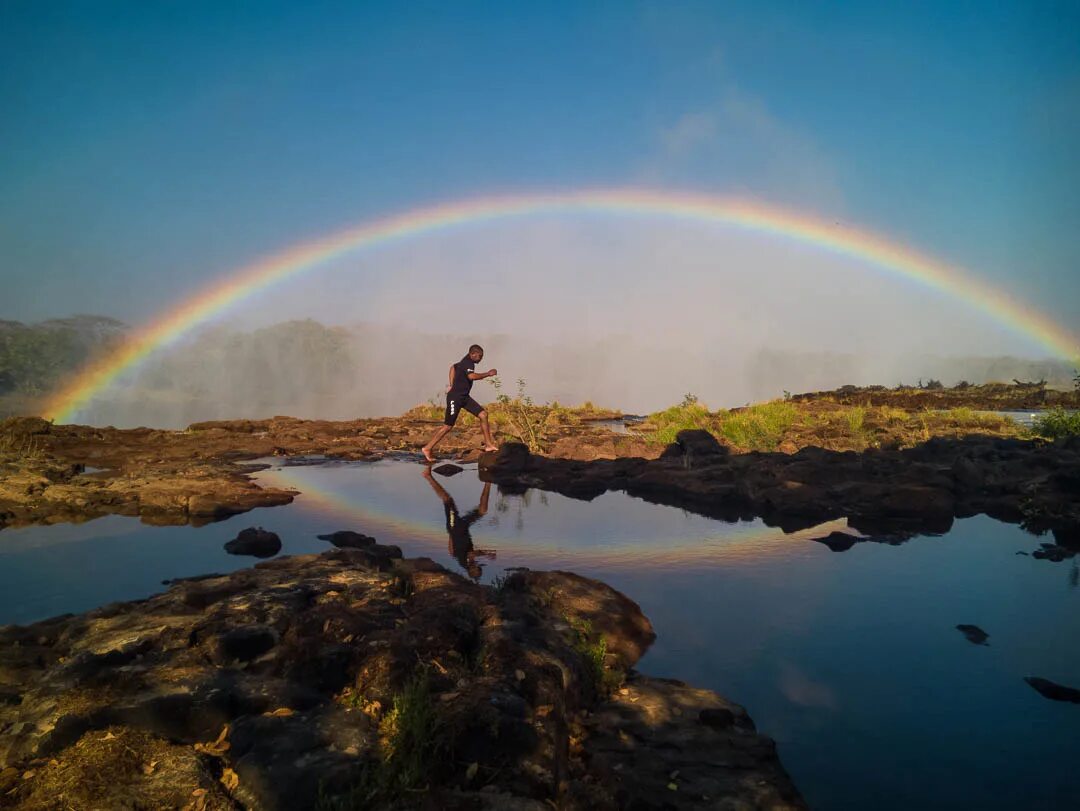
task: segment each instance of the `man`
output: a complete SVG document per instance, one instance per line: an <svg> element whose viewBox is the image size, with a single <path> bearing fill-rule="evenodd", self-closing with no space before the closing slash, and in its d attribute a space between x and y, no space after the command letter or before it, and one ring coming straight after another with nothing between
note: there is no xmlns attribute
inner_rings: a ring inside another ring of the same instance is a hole
<svg viewBox="0 0 1080 811"><path fill-rule="evenodd" d="M484 451L494 451L498 449L493 439L486 411L469 395L474 381L492 377L498 373L495 369L485 372L477 372L477 365L483 359L484 351L479 345L473 344L469 349L468 354L456 363L450 366L446 399L447 403L444 418L444 425L439 428L421 451L428 462L434 462L433 449L452 429L461 410L465 410L479 418L485 444Z"/></svg>
<svg viewBox="0 0 1080 811"><path fill-rule="evenodd" d="M478 581L482 575L483 569L478 558L496 559L495 550L475 549L470 530L471 526L488 512L491 483L484 483L479 505L464 516L460 515L452 497L434 478L429 467L425 466L422 474L443 502L448 536L448 551L472 579Z"/></svg>

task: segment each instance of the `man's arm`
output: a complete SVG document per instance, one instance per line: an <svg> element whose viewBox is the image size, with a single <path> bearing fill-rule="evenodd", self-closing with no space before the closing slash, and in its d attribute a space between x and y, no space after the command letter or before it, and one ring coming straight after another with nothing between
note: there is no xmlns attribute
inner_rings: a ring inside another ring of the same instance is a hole
<svg viewBox="0 0 1080 811"><path fill-rule="evenodd" d="M446 389L448 394L453 385L455 368L455 364L450 364L449 370L448 383Z"/></svg>
<svg viewBox="0 0 1080 811"><path fill-rule="evenodd" d="M479 373L472 372L467 375L469 379L474 381L492 377L497 375L497 369L492 369L487 372Z"/></svg>

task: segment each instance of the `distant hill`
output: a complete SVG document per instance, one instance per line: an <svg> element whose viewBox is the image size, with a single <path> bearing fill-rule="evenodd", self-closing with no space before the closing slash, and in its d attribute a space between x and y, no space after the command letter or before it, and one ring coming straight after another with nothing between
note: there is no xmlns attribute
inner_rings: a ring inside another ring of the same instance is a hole
<svg viewBox="0 0 1080 811"><path fill-rule="evenodd" d="M122 341L128 328L123 322L108 317L91 315L76 315L66 318L56 319L30 324L7 320L0 321L0 395L12 395L28 398L38 397L55 387L66 376L99 354L112 348Z"/></svg>

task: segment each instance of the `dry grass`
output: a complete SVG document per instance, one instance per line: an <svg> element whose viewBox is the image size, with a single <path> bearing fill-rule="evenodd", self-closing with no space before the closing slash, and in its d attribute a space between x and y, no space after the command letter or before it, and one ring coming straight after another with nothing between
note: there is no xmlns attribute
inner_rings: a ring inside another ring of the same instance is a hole
<svg viewBox="0 0 1080 811"><path fill-rule="evenodd" d="M1009 418L965 408L936 411L927 409L911 410L890 406L845 405L830 401L797 402L778 400L729 411L712 411L697 401L686 402L649 416L645 437L655 444L666 445L673 442L679 430L695 428L708 430L736 452L793 450L810 445L839 451L850 450L861 451L878 447L910 447L936 436L959 437L974 434L1001 436L1025 436L1025 430Z"/></svg>

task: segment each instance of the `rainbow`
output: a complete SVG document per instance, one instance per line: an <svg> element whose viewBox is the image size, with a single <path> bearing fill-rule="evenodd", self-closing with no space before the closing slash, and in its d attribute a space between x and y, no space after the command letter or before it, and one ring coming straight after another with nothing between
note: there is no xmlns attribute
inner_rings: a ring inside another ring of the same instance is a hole
<svg viewBox="0 0 1080 811"><path fill-rule="evenodd" d="M960 268L944 264L870 232L806 217L797 213L738 200L693 193L629 189L602 189L481 198L440 204L370 221L273 253L236 270L136 331L118 350L80 371L68 386L56 393L46 405L45 416L62 423L70 420L94 396L154 352L256 292L348 252L422 236L461 226L545 213L568 214L587 212L665 217L725 225L793 240L868 262L882 271L915 281L958 298L1046 348L1055 356L1071 359L1080 354L1080 340L1047 316L981 281Z"/></svg>

